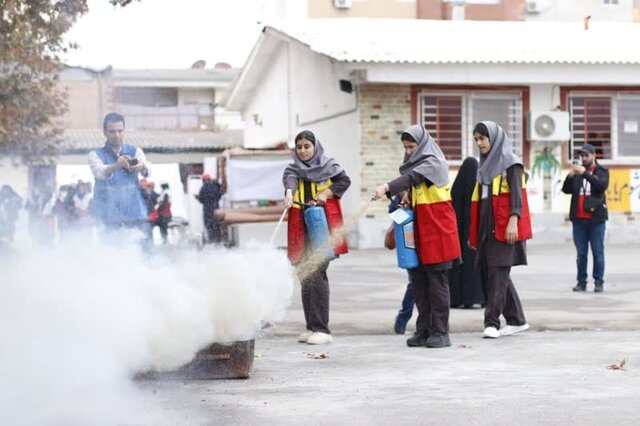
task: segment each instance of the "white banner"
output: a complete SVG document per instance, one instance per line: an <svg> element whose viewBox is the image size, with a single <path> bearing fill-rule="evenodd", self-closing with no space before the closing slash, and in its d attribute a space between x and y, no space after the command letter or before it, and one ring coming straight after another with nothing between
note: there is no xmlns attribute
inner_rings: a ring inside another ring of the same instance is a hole
<svg viewBox="0 0 640 426"><path fill-rule="evenodd" d="M227 162L227 184L228 182L227 194L231 201L272 200L282 200L284 197L284 188L282 182L283 171L288 164L292 162L292 159L272 160L252 160L232 159Z"/></svg>

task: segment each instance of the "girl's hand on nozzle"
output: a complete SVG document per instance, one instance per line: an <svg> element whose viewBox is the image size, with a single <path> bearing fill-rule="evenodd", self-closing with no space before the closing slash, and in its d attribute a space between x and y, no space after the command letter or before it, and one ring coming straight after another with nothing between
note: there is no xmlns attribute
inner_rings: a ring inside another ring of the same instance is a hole
<svg viewBox="0 0 640 426"><path fill-rule="evenodd" d="M372 200L377 200L381 199L386 196L386 194L389 190L388 184L384 183L386 184L381 185L377 188L372 196Z"/></svg>

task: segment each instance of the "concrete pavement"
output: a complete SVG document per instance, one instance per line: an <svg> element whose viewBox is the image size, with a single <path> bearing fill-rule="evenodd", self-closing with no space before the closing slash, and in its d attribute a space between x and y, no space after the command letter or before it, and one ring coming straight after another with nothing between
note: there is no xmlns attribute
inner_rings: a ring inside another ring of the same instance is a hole
<svg viewBox="0 0 640 426"><path fill-rule="evenodd" d="M451 310L452 347L443 349L407 348L404 337L392 334L392 323L405 287L406 274L395 267L394 253L380 250L355 251L333 263L329 270L332 295L331 324L335 340L332 345L316 346L296 343L295 336L304 329L298 288L286 319L257 339L253 378L246 380L187 382L138 382L150 410L162 409L163 417L150 423L172 423L179 418L181 424L467 424L480 425L517 424L636 425L640 419L640 287L637 280L640 245L608 246L605 293L593 294L591 282L587 294L570 291L575 282L575 255L571 244L530 247L529 266L514 268L512 275L532 329L520 335L491 340L481 339L483 310ZM624 371L606 368L625 359L629 360ZM307 354L327 352L327 359L310 359Z"/></svg>
<svg viewBox="0 0 640 426"><path fill-rule="evenodd" d="M572 244L536 245L529 247L528 254L529 265L512 268L512 278L519 293L528 322L534 330L581 330L585 329L628 330L640 330L640 245L615 245L606 247L605 293L593 294L593 282L589 281L587 293L575 293L570 290L575 284L575 250ZM394 252L383 250L357 250L333 262L328 271L331 288L331 331L336 334L389 334L392 330L394 317L400 305L407 281L406 272L397 268ZM451 309L450 325L452 332L481 331L483 327L483 309ZM305 329L298 285L287 318L276 329L277 335L293 335ZM409 329L413 330L415 316L410 323Z"/></svg>

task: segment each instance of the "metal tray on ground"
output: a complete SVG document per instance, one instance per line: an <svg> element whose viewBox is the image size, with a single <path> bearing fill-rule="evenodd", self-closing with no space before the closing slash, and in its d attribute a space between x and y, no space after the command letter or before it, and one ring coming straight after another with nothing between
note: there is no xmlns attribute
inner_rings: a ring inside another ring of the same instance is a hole
<svg viewBox="0 0 640 426"><path fill-rule="evenodd" d="M245 379L251 377L254 355L255 340L237 341L229 343L215 343L199 351L192 361L174 371L164 372L151 371L137 374L134 379L142 380L184 379L189 380L232 379Z"/></svg>

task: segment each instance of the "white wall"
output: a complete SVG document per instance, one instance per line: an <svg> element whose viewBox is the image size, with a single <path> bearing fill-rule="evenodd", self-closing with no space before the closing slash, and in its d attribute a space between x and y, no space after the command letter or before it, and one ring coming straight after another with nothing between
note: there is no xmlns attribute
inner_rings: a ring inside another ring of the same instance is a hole
<svg viewBox="0 0 640 426"><path fill-rule="evenodd" d="M377 83L432 84L491 84L506 85L555 84L578 85L640 85L640 65L606 64L551 64L467 64L373 64L367 65L366 78L368 82Z"/></svg>
<svg viewBox="0 0 640 426"><path fill-rule="evenodd" d="M356 88L354 83L354 92L350 94L339 90L339 79L352 79L350 72L342 66L334 64L326 57L310 51L306 48L293 43L289 44L283 43L277 49L270 66L243 112L245 123L245 148L262 148L272 146L278 142L287 141L291 147L295 136L300 130L312 130L325 148L328 154L333 157L341 164L352 180L352 185L342 201L344 213L347 218L356 212L359 205L360 177L359 165L360 135ZM349 239L356 242L354 229Z"/></svg>
<svg viewBox="0 0 640 426"><path fill-rule="evenodd" d="M573 21L580 20L585 16L591 16L593 20L603 20L628 22L633 20L633 0L618 0L618 5L606 5L603 0L524 0L528 2L534 1L538 6L541 12L539 13L526 13L525 21Z"/></svg>
<svg viewBox="0 0 640 426"><path fill-rule="evenodd" d="M288 67L287 60L287 50L283 48L278 48L275 53L270 65L256 88L254 95L248 102L243 111L245 148L260 148L271 147L280 142L288 141L291 137L289 128L287 94Z"/></svg>
<svg viewBox="0 0 640 426"><path fill-rule="evenodd" d="M341 201L346 220L357 211L359 204L359 194L361 185L360 172L360 136L359 113L357 109L357 87L350 70L345 69L342 65L334 63L324 56L310 51L307 47L290 44L291 66L291 116L294 121L292 125L294 131L290 141L292 147L294 135L303 130L311 130L322 144L328 155L336 159L343 167L353 183ZM354 92L348 93L339 90L339 79L352 80ZM350 233L350 241L355 241L355 227Z"/></svg>

